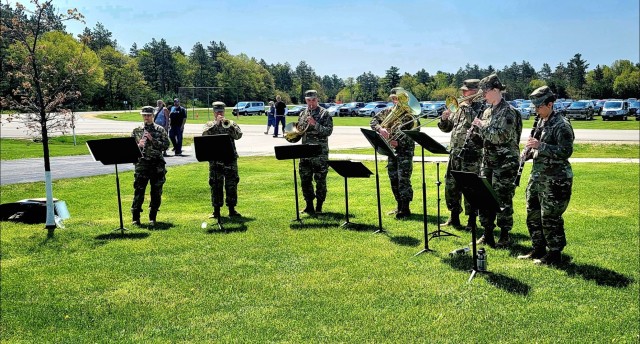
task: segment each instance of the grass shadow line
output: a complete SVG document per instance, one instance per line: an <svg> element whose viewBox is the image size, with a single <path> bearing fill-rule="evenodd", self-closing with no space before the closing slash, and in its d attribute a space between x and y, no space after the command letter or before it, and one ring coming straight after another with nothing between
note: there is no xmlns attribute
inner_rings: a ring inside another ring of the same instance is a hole
<svg viewBox="0 0 640 344"><path fill-rule="evenodd" d="M525 296L529 294L531 290L531 286L516 279L502 274L490 272L491 273L480 273L476 274L476 277L481 276L487 280L487 282L496 287L510 293ZM442 261L457 270L470 272L473 267L473 260L471 255L466 254L464 255L459 255L451 257L449 256L442 258Z"/></svg>
<svg viewBox="0 0 640 344"><path fill-rule="evenodd" d="M635 281L633 279L610 269L605 268L589 264L579 264L571 262L571 257L567 255L563 254L563 263L553 267L564 271L570 276L574 277L578 276L588 281L594 281L597 285L602 286L620 288L626 288Z"/></svg>
<svg viewBox="0 0 640 344"><path fill-rule="evenodd" d="M132 240L145 239L151 235L147 232L126 232L122 233L118 230L107 234L96 235L95 240Z"/></svg>
<svg viewBox="0 0 640 344"><path fill-rule="evenodd" d="M420 245L421 241L421 240L415 238L410 236L391 236L390 238L391 242L392 242L398 245L404 246L415 247Z"/></svg>

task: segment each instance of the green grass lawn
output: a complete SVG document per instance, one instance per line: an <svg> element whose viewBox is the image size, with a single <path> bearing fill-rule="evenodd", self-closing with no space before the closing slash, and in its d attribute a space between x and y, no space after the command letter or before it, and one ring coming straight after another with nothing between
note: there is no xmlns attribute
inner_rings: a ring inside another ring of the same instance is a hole
<svg viewBox="0 0 640 344"><path fill-rule="evenodd" d="M373 234L378 225L375 178L349 180L350 229L339 228L345 212L343 179L331 170L328 177L329 191L324 213L316 218L302 216L302 223L290 222L296 217L291 162L265 157L240 158L239 219L222 218L227 232L220 232L207 217L211 212L206 164L197 163L169 168L157 230L131 227L128 209L132 199L132 172L119 173L126 231L124 237L112 230L119 225L114 175L62 180L54 182L54 196L67 202L72 218L48 240L43 226L1 222L1 342L6 343L43 342L365 342L410 343L426 342L543 343L637 343L639 330L639 273L638 164L574 164L575 179L572 200L565 216L568 245L563 253L567 263L558 268L541 267L514 258L530 248L525 221L524 192L529 168L514 198L514 246L505 250L488 249L488 274L481 274L467 284L471 262L469 255L451 259L447 253L470 242L469 232L445 228L460 237L438 237L430 240L431 253L413 256L424 247L420 165L415 165L413 216L401 222L383 214L384 234ZM3 202L44 195L43 182L0 187ZM429 232L437 228L436 166L426 164ZM394 206L384 167L380 176L383 213ZM447 213L441 200L442 221ZM201 229L201 222L209 221L209 228ZM364 164L375 172L372 161Z"/></svg>
<svg viewBox="0 0 640 344"><path fill-rule="evenodd" d="M640 121L637 121L633 118L627 121L602 121L601 117L595 117L594 121L572 120L571 123L574 129L610 129L627 130L640 129ZM369 127L370 117L334 117L333 120L335 126L348 126ZM188 123L205 123L214 117L210 109L197 109L194 111L188 108ZM139 111L132 111L130 112L114 113L97 115L98 118L123 121L140 121ZM266 124L267 119L266 116L233 116L228 108L225 113L226 117L232 119L240 124ZM424 127L436 127L438 121L433 118L423 118L421 121ZM534 117L532 116L527 120L523 120L523 126L524 130L530 129L533 125ZM292 121L298 117L293 116L287 116L287 122Z"/></svg>

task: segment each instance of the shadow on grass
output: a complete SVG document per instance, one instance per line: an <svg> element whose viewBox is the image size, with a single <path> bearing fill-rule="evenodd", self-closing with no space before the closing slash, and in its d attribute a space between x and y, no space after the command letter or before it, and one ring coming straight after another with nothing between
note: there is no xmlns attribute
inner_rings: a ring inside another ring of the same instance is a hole
<svg viewBox="0 0 640 344"><path fill-rule="evenodd" d="M514 278L502 274L489 272L490 273L476 273L475 278L481 277L487 280L487 282L496 287L510 293L525 296L530 293L531 287L528 285ZM471 255L459 255L452 257L448 256L442 259L443 262L450 265L454 269L462 271L468 271L470 275L473 267L473 260Z"/></svg>
<svg viewBox="0 0 640 344"><path fill-rule="evenodd" d="M245 223L253 221L256 219L249 217L224 217L220 219L222 229L219 228L217 220L205 221L207 230L206 232L210 234L225 234L237 232L245 232L249 229Z"/></svg>
<svg viewBox="0 0 640 344"><path fill-rule="evenodd" d="M130 240L143 239L148 238L150 234L146 232L130 232L126 231L122 234L119 229L115 231L107 234L102 234L95 237L96 240Z"/></svg>
<svg viewBox="0 0 640 344"><path fill-rule="evenodd" d="M588 264L578 264L571 262L572 259L569 255L562 254L562 264L552 267L554 268L565 271L568 275L573 277L578 276L589 281L594 281L597 285L602 286L621 288L627 288L633 281L633 279L610 269Z"/></svg>
<svg viewBox="0 0 640 344"><path fill-rule="evenodd" d="M410 236L393 236L389 239L394 243L402 246L406 246L415 247L421 244L421 240L415 238Z"/></svg>

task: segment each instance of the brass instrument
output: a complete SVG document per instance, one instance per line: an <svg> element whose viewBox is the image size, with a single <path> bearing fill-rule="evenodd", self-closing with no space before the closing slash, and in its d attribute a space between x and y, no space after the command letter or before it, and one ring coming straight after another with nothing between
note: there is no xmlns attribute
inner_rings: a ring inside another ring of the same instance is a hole
<svg viewBox="0 0 640 344"><path fill-rule="evenodd" d="M384 119L380 124L380 126L388 131L390 135L388 139L384 139L389 142L396 140L403 135L402 130L412 130L418 127L418 120L421 109L419 102L417 100L409 91L404 90L397 93L398 102L394 106L392 110ZM410 128L406 127L411 124Z"/></svg>
<svg viewBox="0 0 640 344"><path fill-rule="evenodd" d="M484 91L480 90L478 92L472 95L456 99L455 97L451 96L447 96L446 100L445 101L446 108L450 110L453 113L457 111L459 107L459 104L465 102L473 102L483 97L483 92Z"/></svg>
<svg viewBox="0 0 640 344"><path fill-rule="evenodd" d="M283 135L285 139L289 142L294 143L298 142L302 137L309 127L308 118L308 114L304 116L300 116L297 122L291 122L285 126Z"/></svg>
<svg viewBox="0 0 640 344"><path fill-rule="evenodd" d="M231 120L224 118L226 119L223 119L221 124L223 128L226 128L224 129L231 127L234 122Z"/></svg>

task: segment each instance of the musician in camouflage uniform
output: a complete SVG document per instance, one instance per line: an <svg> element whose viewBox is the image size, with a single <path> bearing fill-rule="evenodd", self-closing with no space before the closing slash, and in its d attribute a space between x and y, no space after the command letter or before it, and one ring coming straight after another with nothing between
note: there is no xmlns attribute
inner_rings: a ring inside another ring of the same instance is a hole
<svg viewBox="0 0 640 344"><path fill-rule="evenodd" d="M452 114L449 109L445 110L438 125L441 131L447 133L451 132L451 136L449 149L450 153L445 181L445 198L447 207L452 214L444 225L457 227L461 225L459 215L462 211L461 201L462 193L450 171L461 171L479 174L482 154L482 140L475 130L471 130L473 120L481 115L484 107L484 102L481 100L470 102L466 100L460 104L456 112ZM469 79L464 81L461 89L464 98L477 94L480 79ZM467 229L475 228L476 210L472 208L466 198L464 202L465 213L468 217Z"/></svg>
<svg viewBox="0 0 640 344"><path fill-rule="evenodd" d="M389 143L395 152L395 157L389 156L388 159L387 169L391 187L394 197L397 203L397 208L388 213L391 215L394 214L397 219L407 218L411 215L410 204L413 198L413 191L411 181L415 143L411 138L403 134L398 134L398 130L407 130L413 128L414 122L408 119L405 124L398 127L395 132L390 132L390 128L386 128L381 125L390 114L399 106L403 106L408 108L407 104L400 104L398 97L401 92L408 96L408 92L400 87L391 89L390 98L393 102L394 106L381 111L371 119L370 124L371 128L376 131L386 140L390 140ZM405 109L399 120L403 122L406 117L414 118L409 109Z"/></svg>
<svg viewBox="0 0 640 344"><path fill-rule="evenodd" d="M314 157L300 159L299 170L302 192L307 206L301 211L310 215L317 213L321 213L327 192L326 177L328 173L328 156L329 152L328 141L328 137L332 134L333 128L333 120L326 110L318 105L317 90L309 90L305 92L305 99L307 106L300 114L298 118L298 123L305 123L309 125L302 137L302 144L317 144L321 146L321 154ZM315 193L314 193L312 181L315 180L316 186ZM315 210L313 204L313 199L317 200Z"/></svg>
<svg viewBox="0 0 640 344"><path fill-rule="evenodd" d="M480 80L480 87L483 91L483 96L490 107L485 110L481 119L477 118L472 123L479 127L483 142L483 158L481 168L481 176L486 177L497 195L499 204L502 210L498 212L485 210L481 211L480 222L484 229L484 234L476 243L481 244L485 243L490 246L496 246L493 231L495 227L495 221L497 216L497 225L501 229L499 242L496 247L505 247L510 244L509 233L513 226L513 206L512 201L515 191L515 180L519 165L519 143L522 130L522 120L519 112L509 105L501 94L506 88L495 73Z"/></svg>
<svg viewBox="0 0 640 344"><path fill-rule="evenodd" d="M570 123L561 115L553 110L553 106L556 96L547 85L534 90L530 97L542 122L542 130L540 140L530 136L525 146L531 149L530 155L533 159L533 167L526 191L527 217L527 226L531 236L533 249L527 254L517 257L521 259L534 259L534 263L554 265L561 262L561 252L566 245L563 215L568 206L571 197L573 176L571 165L568 160L572 154L573 150L574 133ZM545 252L547 246L550 252Z"/></svg>
<svg viewBox="0 0 640 344"><path fill-rule="evenodd" d="M231 143L233 150L233 159L227 162L219 161L209 161L209 182L211 194L211 202L214 210L210 218L220 218L220 209L223 204L223 186L226 193L225 201L229 211L229 216L234 217L239 217L242 215L236 211L237 201L237 186L239 182L239 178L237 160L238 156L235 144L235 140L241 139L243 133L236 122L224 119L225 105L223 102L217 101L212 103L215 121L206 122L202 136L222 134L228 134L231 139ZM211 149L216 149L216 147L211 147Z"/></svg>
<svg viewBox="0 0 640 344"><path fill-rule="evenodd" d="M150 106L144 106L141 111L144 121L143 125L133 130L132 134L142 152L142 156L135 165L134 184L134 196L131 209L132 215L132 223L136 225L140 225L140 215L144 198L147 183L151 184L149 211L149 225L154 226L156 221L156 216L161 204L161 197L166 174L165 161L163 157L163 152L169 147L169 141L167 133L163 127L154 123L154 108Z"/></svg>

